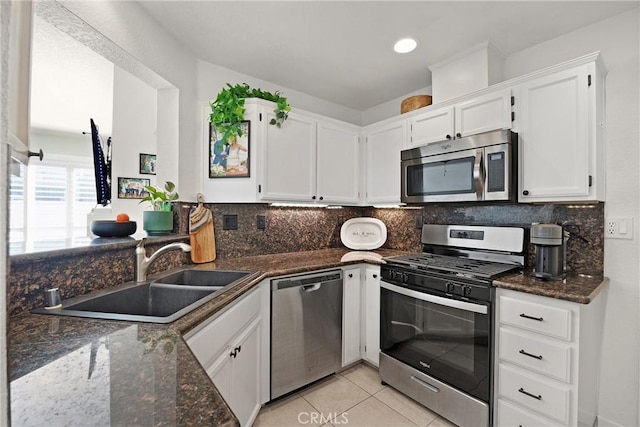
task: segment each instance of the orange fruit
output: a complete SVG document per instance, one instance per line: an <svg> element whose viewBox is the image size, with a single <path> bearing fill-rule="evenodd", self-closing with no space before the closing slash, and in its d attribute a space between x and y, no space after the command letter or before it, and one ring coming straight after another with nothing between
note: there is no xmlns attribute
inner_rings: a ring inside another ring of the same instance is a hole
<svg viewBox="0 0 640 427"><path fill-rule="evenodd" d="M129 216L125 213L119 213L116 217L116 222L127 222L130 220Z"/></svg>

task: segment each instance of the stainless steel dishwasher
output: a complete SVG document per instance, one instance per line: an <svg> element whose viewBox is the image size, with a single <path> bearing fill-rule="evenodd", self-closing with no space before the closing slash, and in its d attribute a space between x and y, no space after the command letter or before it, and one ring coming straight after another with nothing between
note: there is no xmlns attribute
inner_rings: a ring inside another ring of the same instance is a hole
<svg viewBox="0 0 640 427"><path fill-rule="evenodd" d="M312 274L289 277L272 281L271 318L271 400L339 370L341 366L342 356L342 324L343 286L341 269Z"/></svg>

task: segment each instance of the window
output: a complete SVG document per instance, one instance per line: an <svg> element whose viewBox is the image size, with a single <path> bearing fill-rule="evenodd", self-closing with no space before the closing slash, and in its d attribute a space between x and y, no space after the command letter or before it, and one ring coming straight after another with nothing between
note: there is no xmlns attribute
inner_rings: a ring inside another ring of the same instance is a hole
<svg viewBox="0 0 640 427"><path fill-rule="evenodd" d="M96 205L95 184L91 159L68 156L50 155L42 162L33 162L27 167L20 165L18 175L11 175L9 186L10 212L9 249L10 253L49 249L52 243L87 236L87 216ZM62 247L58 242L55 247Z"/></svg>

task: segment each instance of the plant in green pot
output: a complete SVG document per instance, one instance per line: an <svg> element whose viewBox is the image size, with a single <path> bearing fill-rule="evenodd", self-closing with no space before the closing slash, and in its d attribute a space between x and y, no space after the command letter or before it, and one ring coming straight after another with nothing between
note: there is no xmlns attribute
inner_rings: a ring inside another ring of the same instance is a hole
<svg viewBox="0 0 640 427"><path fill-rule="evenodd" d="M174 182L167 181L163 188L161 188L149 185L144 187L147 193L139 203L148 202L152 205L152 210L143 211L143 229L151 236L163 235L170 234L173 230L173 218L172 203L178 199L179 195L175 190L176 188Z"/></svg>

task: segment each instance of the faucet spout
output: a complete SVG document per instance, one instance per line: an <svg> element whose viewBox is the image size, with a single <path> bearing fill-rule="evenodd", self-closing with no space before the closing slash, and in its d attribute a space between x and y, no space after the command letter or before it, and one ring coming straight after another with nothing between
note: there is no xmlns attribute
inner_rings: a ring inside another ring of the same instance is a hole
<svg viewBox="0 0 640 427"><path fill-rule="evenodd" d="M149 268L154 261L164 253L174 250L181 250L184 252L191 252L191 246L187 244L178 242L169 244L164 246L159 249L149 257L146 256L144 245L145 240L142 239L136 248L136 282L143 282L147 280L147 273Z"/></svg>

